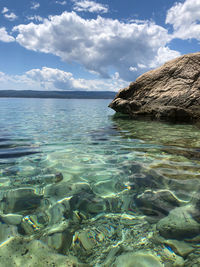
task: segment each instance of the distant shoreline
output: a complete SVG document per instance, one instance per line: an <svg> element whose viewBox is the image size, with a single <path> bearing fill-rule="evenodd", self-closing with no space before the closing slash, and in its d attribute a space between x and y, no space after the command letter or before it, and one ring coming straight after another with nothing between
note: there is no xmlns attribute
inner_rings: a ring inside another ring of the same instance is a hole
<svg viewBox="0 0 200 267"><path fill-rule="evenodd" d="M112 99L116 96L116 92L106 91L97 91L99 92L93 91L43 91L23 90L0 90L0 98L47 98L54 99L52 98L59 99Z"/></svg>

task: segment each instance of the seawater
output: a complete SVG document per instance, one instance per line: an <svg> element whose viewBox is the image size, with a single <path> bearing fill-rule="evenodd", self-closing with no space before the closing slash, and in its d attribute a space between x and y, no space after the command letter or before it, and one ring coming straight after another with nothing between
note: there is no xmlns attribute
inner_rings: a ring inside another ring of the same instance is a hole
<svg viewBox="0 0 200 267"><path fill-rule="evenodd" d="M59 255L63 255L74 264L89 264L93 266L122 266L119 257L128 254L142 251L154 257L159 257L159 263L165 266L175 266L173 261L175 256L182 257L162 241L158 241L155 236L160 234L155 228L163 217L168 216L171 209L191 204L195 206L197 201L196 196L199 192L200 164L200 132L198 126L182 124L169 124L161 122L140 120L134 121L125 116L116 116L112 110L107 107L111 100L45 99L15 99L1 98L0 103L0 239L1 244L0 251L11 240L23 240L25 248L27 240L31 242L37 240ZM152 198L148 199L148 194L155 199L157 193L161 194L157 201L159 208L152 204ZM164 190L169 194L168 201L160 192ZM37 255L35 263L39 264L41 256ZM57 262L55 257L55 267L63 264ZM175 235L167 239L179 239ZM152 266L150 262L141 266ZM187 257L183 257L183 261L187 262ZM197 252L195 258L199 259Z"/></svg>

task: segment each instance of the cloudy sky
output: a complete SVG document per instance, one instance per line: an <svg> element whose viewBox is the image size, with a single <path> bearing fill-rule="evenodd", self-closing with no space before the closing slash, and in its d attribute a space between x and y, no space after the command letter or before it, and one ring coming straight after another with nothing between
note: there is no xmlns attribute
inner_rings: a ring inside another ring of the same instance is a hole
<svg viewBox="0 0 200 267"><path fill-rule="evenodd" d="M162 64L166 61L184 54L199 51L200 33L200 0L139 0L100 0L96 1L84 0L40 0L36 1L22 0L18 1L8 0L0 0L0 89L47 90L90 90L95 91L107 90L116 91L120 88L125 87L139 75Z"/></svg>

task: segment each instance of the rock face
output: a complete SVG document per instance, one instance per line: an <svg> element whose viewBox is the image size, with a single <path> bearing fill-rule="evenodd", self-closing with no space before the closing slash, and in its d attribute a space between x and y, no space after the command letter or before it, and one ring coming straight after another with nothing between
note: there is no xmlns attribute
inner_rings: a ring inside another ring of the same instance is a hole
<svg viewBox="0 0 200 267"><path fill-rule="evenodd" d="M113 101L110 103L109 107L120 113L129 114L132 118L149 117L150 119L165 120L175 122L195 122L200 121L200 52L196 53L185 55L170 61L166 63L162 66L154 70L147 72L139 77L126 88L120 90Z"/></svg>

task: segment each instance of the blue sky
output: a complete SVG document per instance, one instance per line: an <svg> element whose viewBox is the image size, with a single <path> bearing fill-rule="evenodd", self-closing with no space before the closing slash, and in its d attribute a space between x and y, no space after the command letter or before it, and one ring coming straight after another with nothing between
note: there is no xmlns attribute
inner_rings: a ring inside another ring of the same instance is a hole
<svg viewBox="0 0 200 267"><path fill-rule="evenodd" d="M170 0L115 0L111 1L101 0L97 1L83 0L44 0L36 1L22 0L18 1L8 0L0 0L0 90L6 89L39 90L110 90L115 91L126 86L141 74L164 63L169 60L184 54L199 51L200 31L200 0L182 0L178 1Z"/></svg>

